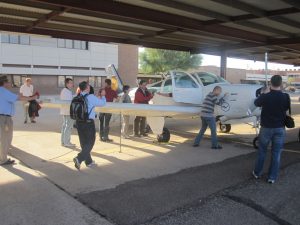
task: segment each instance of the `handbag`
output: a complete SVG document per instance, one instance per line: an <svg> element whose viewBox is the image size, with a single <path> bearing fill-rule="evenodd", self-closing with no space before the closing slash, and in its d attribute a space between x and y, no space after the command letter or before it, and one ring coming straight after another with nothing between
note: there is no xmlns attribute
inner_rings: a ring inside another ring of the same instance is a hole
<svg viewBox="0 0 300 225"><path fill-rule="evenodd" d="M294 120L291 115L291 102L289 97L288 95L289 101L289 106L288 111L289 109L289 115L286 115L285 120L284 122L286 127L289 128L293 128L295 127L295 123Z"/></svg>

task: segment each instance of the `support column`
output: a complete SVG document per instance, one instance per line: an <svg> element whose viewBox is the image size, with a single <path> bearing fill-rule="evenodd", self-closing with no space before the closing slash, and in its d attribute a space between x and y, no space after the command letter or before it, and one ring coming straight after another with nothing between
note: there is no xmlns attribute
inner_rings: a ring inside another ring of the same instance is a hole
<svg viewBox="0 0 300 225"><path fill-rule="evenodd" d="M227 63L227 53L226 51L222 51L221 55L220 64L220 76L225 79L226 79Z"/></svg>
<svg viewBox="0 0 300 225"><path fill-rule="evenodd" d="M268 52L265 52L265 84L267 88L268 86Z"/></svg>

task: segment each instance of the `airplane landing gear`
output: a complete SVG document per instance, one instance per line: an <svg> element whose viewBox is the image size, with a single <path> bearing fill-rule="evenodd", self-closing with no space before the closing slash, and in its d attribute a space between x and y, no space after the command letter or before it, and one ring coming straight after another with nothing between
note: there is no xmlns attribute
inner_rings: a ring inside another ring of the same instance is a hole
<svg viewBox="0 0 300 225"><path fill-rule="evenodd" d="M253 142L253 147L256 149L258 149L258 136L254 138L252 144Z"/></svg>
<svg viewBox="0 0 300 225"><path fill-rule="evenodd" d="M145 128L145 133L150 133L152 131L150 126L147 124Z"/></svg>
<svg viewBox="0 0 300 225"><path fill-rule="evenodd" d="M221 133L229 133L231 129L231 124L225 124L219 123L219 129Z"/></svg>
<svg viewBox="0 0 300 225"><path fill-rule="evenodd" d="M298 137L298 142L300 142L300 130L299 128Z"/></svg>
<svg viewBox="0 0 300 225"><path fill-rule="evenodd" d="M163 130L162 134L158 135L157 138L158 142L163 143L169 142L170 138L170 132L167 128L163 128Z"/></svg>

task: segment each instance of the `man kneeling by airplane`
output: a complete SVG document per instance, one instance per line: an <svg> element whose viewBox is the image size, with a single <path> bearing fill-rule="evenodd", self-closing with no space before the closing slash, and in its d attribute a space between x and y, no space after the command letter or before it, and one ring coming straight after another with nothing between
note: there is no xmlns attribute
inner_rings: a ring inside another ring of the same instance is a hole
<svg viewBox="0 0 300 225"><path fill-rule="evenodd" d="M229 93L225 93L223 97L222 98L218 98L221 94L222 93L222 89L220 86L216 86L213 90L213 92L210 92L205 98L203 102L203 104L201 112L201 116L202 126L198 134L195 139L193 146L198 147L200 143L207 128L208 127L209 127L211 131L211 135L212 149L222 149L222 146L218 144L217 134L216 129L216 121L215 117L214 112L215 105L219 105L222 101L227 95Z"/></svg>

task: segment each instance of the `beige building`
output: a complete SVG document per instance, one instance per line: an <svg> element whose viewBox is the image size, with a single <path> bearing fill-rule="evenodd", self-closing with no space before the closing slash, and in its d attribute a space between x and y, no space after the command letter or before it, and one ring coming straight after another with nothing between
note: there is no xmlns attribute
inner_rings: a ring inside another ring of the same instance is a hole
<svg viewBox="0 0 300 225"><path fill-rule="evenodd" d="M33 35L34 36L12 33L0 33L1 40L0 45L0 74L5 74L12 80L14 92L17 92L19 87L23 84L26 77L31 77L35 86L35 90L40 92L43 95L58 94L64 85L64 79L68 77L72 78L77 86L82 80L88 80L92 86L94 86L96 90L103 86L106 75L105 68L112 63L117 68L124 83L131 85L135 85L136 77L138 73L138 47L130 45L122 45L99 43L65 39L59 39Z"/></svg>

